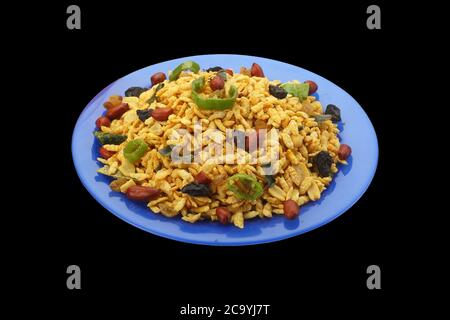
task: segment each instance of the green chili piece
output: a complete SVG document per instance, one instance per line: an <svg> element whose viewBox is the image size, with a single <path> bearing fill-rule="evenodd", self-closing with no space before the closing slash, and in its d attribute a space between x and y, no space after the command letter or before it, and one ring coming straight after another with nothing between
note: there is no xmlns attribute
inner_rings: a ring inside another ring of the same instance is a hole
<svg viewBox="0 0 450 320"><path fill-rule="evenodd" d="M190 70L195 73L199 73L198 72L200 69L200 65L193 61L187 61L177 66L169 75L169 80L172 81L177 80L179 77L182 71L185 71Z"/></svg>
<svg viewBox="0 0 450 320"><path fill-rule="evenodd" d="M148 149L148 145L141 139L135 139L135 140L128 142L123 151L124 156L130 163L134 163L140 159L144 156Z"/></svg>
<svg viewBox="0 0 450 320"><path fill-rule="evenodd" d="M125 141L128 137L125 135L107 133L100 131L95 131L94 134L102 145L109 144L118 145Z"/></svg>
<svg viewBox="0 0 450 320"><path fill-rule="evenodd" d="M234 193L236 198L244 200L255 200L260 197L263 193L263 188L261 184L257 181L255 177L245 174L236 174L228 178L227 183L227 188Z"/></svg>
<svg viewBox="0 0 450 320"><path fill-rule="evenodd" d="M235 86L231 85L228 94L229 96L226 98L205 98L200 95L200 91L202 90L205 85L205 81L204 77L200 77L192 82L192 99L200 109L211 110L224 110L232 107L235 103L238 94L238 90Z"/></svg>

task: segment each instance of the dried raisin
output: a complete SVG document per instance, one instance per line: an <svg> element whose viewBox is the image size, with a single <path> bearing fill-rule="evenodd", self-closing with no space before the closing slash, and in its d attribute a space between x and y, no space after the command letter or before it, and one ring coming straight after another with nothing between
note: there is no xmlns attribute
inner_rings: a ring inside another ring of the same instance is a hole
<svg viewBox="0 0 450 320"><path fill-rule="evenodd" d="M143 110L136 110L136 112L139 118L142 122L146 122L144 121L151 117L153 110L154 109L145 109Z"/></svg>
<svg viewBox="0 0 450 320"><path fill-rule="evenodd" d="M141 93L142 93L148 90L147 88L137 87L129 87L125 92L125 96L128 97L134 96L135 97L139 97Z"/></svg>
<svg viewBox="0 0 450 320"><path fill-rule="evenodd" d="M212 67L207 69L206 71L209 72L218 72L222 70L223 70L223 68L219 66L215 66L217 67Z"/></svg>
<svg viewBox="0 0 450 320"><path fill-rule="evenodd" d="M208 185L206 184L191 183L181 188L181 192L185 193L191 196L210 196L211 192Z"/></svg>
<svg viewBox="0 0 450 320"><path fill-rule="evenodd" d="M286 97L287 95L287 91L281 87L273 85L269 85L269 93L273 96L279 99L282 99Z"/></svg>
<svg viewBox="0 0 450 320"><path fill-rule="evenodd" d="M331 115L332 116L331 119L333 122L337 122L341 121L341 118L340 109L336 106L332 104L328 104L326 108L325 114Z"/></svg>
<svg viewBox="0 0 450 320"><path fill-rule="evenodd" d="M314 157L313 161L314 165L318 172L321 177L325 177L330 176L331 171L331 167L333 163L333 159L327 151L321 151Z"/></svg>

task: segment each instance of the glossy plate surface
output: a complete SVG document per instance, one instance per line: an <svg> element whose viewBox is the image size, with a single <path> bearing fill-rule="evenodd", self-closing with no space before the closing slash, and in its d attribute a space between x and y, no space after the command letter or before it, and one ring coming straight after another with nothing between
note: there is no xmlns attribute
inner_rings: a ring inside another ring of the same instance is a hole
<svg viewBox="0 0 450 320"><path fill-rule="evenodd" d="M104 207L116 216L137 227L154 234L174 240L198 244L215 245L246 245L277 241L304 233L321 226L336 218L347 210L361 197L368 187L375 173L378 159L378 145L375 131L368 117L359 104L347 93L331 82L313 73L296 66L273 60L250 56L221 54L186 57L156 64L136 71L116 81L104 89L92 99L80 115L74 130L72 140L72 154L75 167L82 183L92 196ZM329 187L322 195L320 200L301 207L301 213L298 219L288 221L282 216L274 215L273 219L261 219L245 220L245 229L240 229L232 225L224 226L216 222L203 221L193 224L184 221L179 218L167 218L159 214L154 214L143 204L127 200L124 195L110 190L108 184L111 179L95 172L102 165L96 161L99 145L94 138L95 120L105 111L102 105L111 94L123 95L126 89L133 86L149 87L150 83L149 77L156 72L167 72L186 60L194 60L204 69L219 65L225 68L231 68L238 73L241 66L249 67L254 62L259 63L268 79L278 79L283 82L294 80L314 80L318 85L318 97L324 107L331 103L340 107L344 125L340 125L340 134L341 142L352 146L352 156L348 159L349 166L340 166L340 170Z"/></svg>

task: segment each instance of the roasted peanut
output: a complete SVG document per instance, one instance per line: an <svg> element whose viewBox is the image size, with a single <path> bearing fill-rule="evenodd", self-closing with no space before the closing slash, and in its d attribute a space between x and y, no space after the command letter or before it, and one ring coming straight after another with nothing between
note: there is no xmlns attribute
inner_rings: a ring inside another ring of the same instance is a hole
<svg viewBox="0 0 450 320"><path fill-rule="evenodd" d="M220 207L216 208L216 214L221 224L227 224L229 221L231 217L231 213L228 208L224 207Z"/></svg>
<svg viewBox="0 0 450 320"><path fill-rule="evenodd" d="M295 201L293 200L285 200L283 204L283 208L284 214L287 219L294 219L299 213L299 207Z"/></svg>
<svg viewBox="0 0 450 320"><path fill-rule="evenodd" d="M129 187L126 192L127 197L132 200L141 201L148 201L152 200L156 198L160 195L161 191L158 189L153 188L144 186L136 185Z"/></svg>
<svg viewBox="0 0 450 320"><path fill-rule="evenodd" d="M258 64L254 63L253 63L251 67L251 76L258 77L264 77L264 74L262 69Z"/></svg>
<svg viewBox="0 0 450 320"><path fill-rule="evenodd" d="M195 182L199 184L208 184L212 182L212 180L205 172L201 171L196 175L195 180Z"/></svg>
<svg viewBox="0 0 450 320"><path fill-rule="evenodd" d="M152 112L152 116L155 120L159 121L163 121L167 120L169 116L173 113L173 110L170 108L157 108Z"/></svg>
<svg viewBox="0 0 450 320"><path fill-rule="evenodd" d="M107 117L111 120L118 119L127 111L129 110L129 107L127 103L121 103L120 105L112 108L107 111L106 116Z"/></svg>
<svg viewBox="0 0 450 320"><path fill-rule="evenodd" d="M338 151L338 156L340 160L345 160L351 155L352 151L351 147L349 145L345 144L341 144Z"/></svg>
<svg viewBox="0 0 450 320"><path fill-rule="evenodd" d="M116 153L111 151L110 151L104 148L105 147L100 147L99 152L101 157L105 159L108 159Z"/></svg>
<svg viewBox="0 0 450 320"><path fill-rule="evenodd" d="M220 76L216 75L210 80L209 84L211 88L213 91L218 90L219 90L223 89L225 84L224 80Z"/></svg>
<svg viewBox="0 0 450 320"><path fill-rule="evenodd" d="M163 72L159 72L154 74L151 76L151 85L154 86L154 85L162 82L166 80L166 76Z"/></svg>
<svg viewBox="0 0 450 320"><path fill-rule="evenodd" d="M308 94L310 95L316 92L318 88L317 84L313 81L312 80L308 80L303 82L306 83L309 85L309 90Z"/></svg>
<svg viewBox="0 0 450 320"><path fill-rule="evenodd" d="M111 123L112 122L108 119L110 118L104 117L100 117L96 120L95 124L96 122L96 126L99 130L101 127L102 126L109 127Z"/></svg>

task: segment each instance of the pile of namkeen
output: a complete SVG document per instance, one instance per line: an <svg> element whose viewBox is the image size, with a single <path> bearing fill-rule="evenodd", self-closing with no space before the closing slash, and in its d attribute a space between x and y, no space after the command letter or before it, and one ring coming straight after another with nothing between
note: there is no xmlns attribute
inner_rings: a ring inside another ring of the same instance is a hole
<svg viewBox="0 0 450 320"><path fill-rule="evenodd" d="M273 214L282 214L289 219L297 217L302 205L319 199L338 170L337 164L346 164L352 148L339 142L337 124L341 120L340 109L331 103L324 109L314 95L319 86L313 81L293 81L284 83L266 78L260 65L254 63L249 70L243 66L238 74L218 66L203 71L194 61L186 61L169 73L168 80L162 71L152 75L150 88L130 87L123 96L113 95L104 103L105 115L97 119L95 135L100 144L98 161L105 165L97 171L114 179L109 183L112 190L123 193L131 200L145 202L152 212L169 217L181 216L183 220L193 223L201 220L218 221L223 224L231 223L240 228L244 228L244 220L258 217L271 218Z"/></svg>

